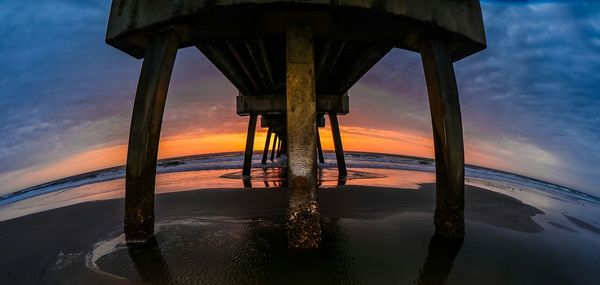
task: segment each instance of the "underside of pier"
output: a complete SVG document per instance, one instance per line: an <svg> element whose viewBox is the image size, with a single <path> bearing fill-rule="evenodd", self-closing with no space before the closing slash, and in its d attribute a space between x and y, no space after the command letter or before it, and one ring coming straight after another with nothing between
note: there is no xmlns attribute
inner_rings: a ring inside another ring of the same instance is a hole
<svg viewBox="0 0 600 285"><path fill-rule="evenodd" d="M478 0L400 0L396 1L354 0L323 1L319 0L293 1L289 0L201 1L195 0L165 1L113 0L107 35L107 43L137 58L144 58L134 105L127 160L125 230L127 242L143 241L154 232L154 190L157 153L164 106L176 53L179 48L194 46L206 56L239 91L236 98L237 114L249 118L243 173L245 179L251 177L252 159L257 122L268 131L260 165L272 160L282 155L286 156L290 194L288 214L288 246L295 248L316 248L321 241L316 173L319 162L324 162L319 131L325 124L325 117L329 118L340 179L346 177L347 172L338 117L349 113L349 92L352 86L393 48L401 48L421 53L431 111L436 164L437 198L434 222L437 233L447 238L462 239L464 235L464 159L461 116L453 63L486 47L480 6Z"/></svg>

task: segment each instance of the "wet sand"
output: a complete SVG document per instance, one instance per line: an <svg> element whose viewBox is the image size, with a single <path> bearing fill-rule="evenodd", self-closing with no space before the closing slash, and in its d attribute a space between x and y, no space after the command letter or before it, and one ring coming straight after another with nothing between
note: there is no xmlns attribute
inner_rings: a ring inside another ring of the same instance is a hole
<svg viewBox="0 0 600 285"><path fill-rule="evenodd" d="M594 284L600 277L596 267L600 260L600 244L595 226L575 218L547 221L539 217L557 217L506 195L467 185L466 201L467 236L463 243L452 243L434 236L433 219L435 193L433 184L421 184L418 189L408 189L354 185L320 188L319 197L322 214L323 242L320 249L311 251L288 251L283 220L287 204L287 190L283 188L253 189L217 189L158 194L156 200L157 225L155 238L143 247L127 247L122 244L122 228L123 198L81 203L0 222L0 284L127 284L143 282L157 284L440 284L587 284Z"/></svg>

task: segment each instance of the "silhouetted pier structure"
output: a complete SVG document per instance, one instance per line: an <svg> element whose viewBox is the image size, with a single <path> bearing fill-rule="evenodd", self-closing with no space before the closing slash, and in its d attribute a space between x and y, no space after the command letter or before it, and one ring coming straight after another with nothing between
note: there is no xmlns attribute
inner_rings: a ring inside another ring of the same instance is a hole
<svg viewBox="0 0 600 285"><path fill-rule="evenodd" d="M177 49L195 46L224 74L239 91L237 102L237 114L250 116L243 174L249 175L255 128L260 114L262 126L275 136L272 149L284 149L288 158L288 180L290 191L288 218L288 237L290 247L318 247L320 240L319 210L316 198L318 145L318 126L323 125L325 114L330 118L340 174L346 172L337 115L348 114L348 91L364 74L394 47L421 53L425 73L432 118L435 151L437 190L435 218L436 233L448 238L461 239L464 235L464 158L461 117L453 62L484 49L486 44L479 0L215 0L211 1L191 0L167 1L113 0L106 39L107 43L136 58L144 58L135 100L129 141L126 178L125 233L128 242L144 241L154 232L154 190L158 144L166 96ZM267 155L266 150L261 158L264 163Z"/></svg>

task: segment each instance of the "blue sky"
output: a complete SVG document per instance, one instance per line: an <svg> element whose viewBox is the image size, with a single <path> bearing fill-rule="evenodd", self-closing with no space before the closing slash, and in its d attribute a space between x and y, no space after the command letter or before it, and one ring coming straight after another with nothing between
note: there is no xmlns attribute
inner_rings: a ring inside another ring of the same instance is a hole
<svg viewBox="0 0 600 285"><path fill-rule="evenodd" d="M509 171L565 185L600 196L596 181L600 176L600 62L600 3L593 1L483 1L482 5L488 40L488 49L455 64L459 86L468 162ZM110 4L109 0L91 1L61 0L32 1L2 0L0 6L0 93L0 194L41 182L28 175L70 156L101 148L126 144L136 83L142 63L104 44L104 36ZM412 52L393 50L351 90L351 114L340 121L346 126L377 129L382 131L432 136L423 72L419 56ZM184 49L178 55L165 113L163 136L216 134L232 130L243 131L247 121L236 116L234 109L235 90L224 78L196 49Z"/></svg>

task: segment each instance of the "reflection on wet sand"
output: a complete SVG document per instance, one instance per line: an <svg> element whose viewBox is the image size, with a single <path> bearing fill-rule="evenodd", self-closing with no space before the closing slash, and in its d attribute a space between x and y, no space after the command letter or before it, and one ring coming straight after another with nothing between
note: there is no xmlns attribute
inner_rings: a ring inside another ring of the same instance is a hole
<svg viewBox="0 0 600 285"><path fill-rule="evenodd" d="M464 241L448 240L435 235L431 238L432 227L429 222L435 193L433 184L424 184L419 191L379 188L364 186L349 186L321 191L323 241L320 249L313 251L294 251L287 248L285 226L281 215L265 215L265 213L285 212L287 192L278 190L237 191L229 193L225 191L208 191L171 194L168 205L163 201L159 203L166 211L174 211L171 207L178 207L175 216L193 218L185 221L167 220L160 224L156 239L165 246L157 250L158 244L139 249L147 252L129 253L142 280L152 283L160 283L172 276L176 276L176 283L194 283L180 278L185 275L200 283L321 284L364 284L375 279L382 283L398 278L416 284L443 284L451 274L454 261ZM485 210L473 206L465 213L469 220L511 231L523 233L535 233L540 226L531 218L540 211L507 196L468 186L467 202L481 203ZM117 251L98 260L100 268L113 275L127 276L128 263L123 261L123 252ZM192 214L197 208L205 210L201 217L220 216L216 218L194 220ZM481 229L470 224L468 234L480 235ZM150 256L156 259L158 264L149 263ZM519 221L513 225L506 221ZM224 217L219 214L237 218L233 219ZM422 240L428 240L429 244L423 244Z"/></svg>
<svg viewBox="0 0 600 285"><path fill-rule="evenodd" d="M357 275L353 267L352 253L342 229L336 220L329 220L327 224L326 239L327 248L319 250L285 250L285 240L281 239L277 229L261 227L253 227L247 234L247 243L257 246L254 248L248 248L254 257L246 259L254 261L246 264L246 268L235 268L240 272L247 272L248 282L253 280L271 284L280 283L289 283L300 284L305 281L315 284L360 284L366 282L365 276ZM451 271L453 263L461 248L464 240L450 240L435 234L429 241L427 258L421 268L419 276L413 283L420 285L444 285ZM169 269L169 265L162 255L160 246L155 236L145 243L128 246L128 253L141 280L149 284L176 284ZM194 264L188 264L188 270L195 270L202 271L202 268L193 268ZM178 252L178 249L168 248L164 251ZM226 282L231 282L235 280L224 278L219 281ZM262 276L253 276L253 272L262 272ZM196 283L192 279L185 283Z"/></svg>
<svg viewBox="0 0 600 285"><path fill-rule="evenodd" d="M438 235L434 234L430 241L427 258L420 272L420 276L414 283L418 285L439 285L444 284L451 271L453 263L461 248L463 243L463 239L455 240L448 239Z"/></svg>
<svg viewBox="0 0 600 285"><path fill-rule="evenodd" d="M163 257L161 251L160 246L155 236L153 236L144 243L132 244L128 245L128 253L141 279L145 282L152 284L175 284L169 270L169 266Z"/></svg>
<svg viewBox="0 0 600 285"><path fill-rule="evenodd" d="M0 259L0 284L28 283L89 284L96 280L108 280L105 284L151 283L156 284L445 284L594 284L600 276L595 267L600 251L599 228L595 218L600 208L596 204L581 205L566 199L560 200L525 191L504 194L468 185L465 190L466 202L467 235L464 242L451 242L432 235L434 230L431 220L435 203L435 187L433 173L382 169L350 169L355 171L379 174L378 178L346 180L346 185L338 186L337 172L321 172L323 183L318 195L322 213L323 244L319 250L307 252L289 251L287 246L284 222L288 196L282 174L257 168L258 176L251 175L252 191L242 188L241 177L236 179L221 178L233 170L171 173L158 176L159 193L156 197L157 231L154 239L144 246L127 247L122 245L102 253L97 260L98 272L89 270L84 259L96 247L108 244L122 233L123 199L82 203L6 221L0 223L0 250L7 258ZM46 202L72 200L80 202L88 195L115 195L120 186L114 182L105 182L16 203L12 207L20 211ZM219 185L222 189L183 190L208 183ZM48 264L54 264L53 270L48 270ZM497 272L508 266L510 270Z"/></svg>
<svg viewBox="0 0 600 285"><path fill-rule="evenodd" d="M221 175L220 178L242 181L245 188L258 188L283 187L287 187L287 175L286 168L257 168L252 170L250 175L244 175L239 171L231 172ZM341 186L346 185L349 181L353 181L355 186L360 183L358 181L378 179L384 179L388 176L379 173L361 170L349 170L346 175L340 175L336 169L325 169L319 168L317 172L317 186ZM424 175L432 175L427 173Z"/></svg>

